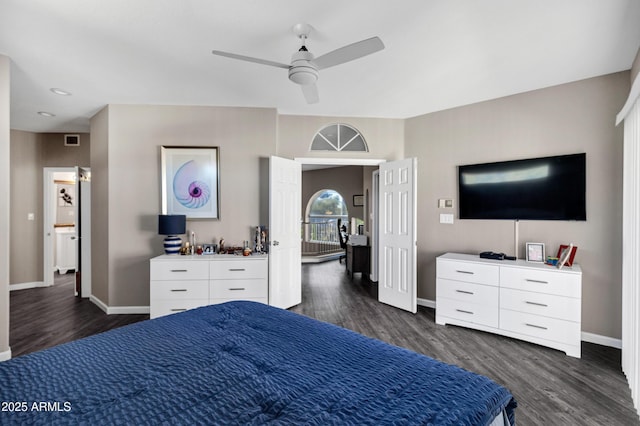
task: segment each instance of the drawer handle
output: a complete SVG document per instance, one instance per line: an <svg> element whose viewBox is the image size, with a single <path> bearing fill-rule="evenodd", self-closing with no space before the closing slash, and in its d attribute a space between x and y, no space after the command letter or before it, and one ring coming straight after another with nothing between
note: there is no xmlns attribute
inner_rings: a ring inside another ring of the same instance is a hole
<svg viewBox="0 0 640 426"><path fill-rule="evenodd" d="M171 311L174 312L178 312L185 311L188 309L184 308L172 308Z"/></svg>
<svg viewBox="0 0 640 426"><path fill-rule="evenodd" d="M529 301L525 301L526 304L538 306L544 307L548 307L548 305L546 304L534 302Z"/></svg>
<svg viewBox="0 0 640 426"><path fill-rule="evenodd" d="M229 290L234 291L241 291L246 289L244 288L229 288Z"/></svg>
<svg viewBox="0 0 640 426"><path fill-rule="evenodd" d="M185 292L188 290L186 289L171 289L171 292Z"/></svg>
<svg viewBox="0 0 640 426"><path fill-rule="evenodd" d="M473 315L474 314L473 312L459 309L456 309L456 311L462 313L469 314Z"/></svg>
<svg viewBox="0 0 640 426"><path fill-rule="evenodd" d="M526 279L527 282L529 282L543 284L549 284L549 282L541 280L530 279Z"/></svg>
<svg viewBox="0 0 640 426"><path fill-rule="evenodd" d="M535 325L536 324L525 323L526 326L530 327L544 330L548 330L548 328L543 326Z"/></svg>
<svg viewBox="0 0 640 426"><path fill-rule="evenodd" d="M235 272L240 271L245 271L245 268L230 268L229 271Z"/></svg>
<svg viewBox="0 0 640 426"><path fill-rule="evenodd" d="M474 293L474 292L462 290L456 290L456 292L466 294L473 295Z"/></svg>
<svg viewBox="0 0 640 426"><path fill-rule="evenodd" d="M172 269L171 272L188 272L188 270L186 269Z"/></svg>
<svg viewBox="0 0 640 426"><path fill-rule="evenodd" d="M471 271L460 270L456 270L456 272L460 273L465 274L473 275L475 273Z"/></svg>

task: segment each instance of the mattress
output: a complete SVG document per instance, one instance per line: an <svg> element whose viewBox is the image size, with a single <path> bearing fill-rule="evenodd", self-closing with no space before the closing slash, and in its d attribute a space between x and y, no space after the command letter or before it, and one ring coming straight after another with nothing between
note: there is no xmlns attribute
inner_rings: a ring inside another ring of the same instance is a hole
<svg viewBox="0 0 640 426"><path fill-rule="evenodd" d="M514 425L516 403L509 391L486 377L362 335L288 311L253 302L228 302L138 323L0 363L0 424L266 424L377 424L487 425L503 414Z"/></svg>

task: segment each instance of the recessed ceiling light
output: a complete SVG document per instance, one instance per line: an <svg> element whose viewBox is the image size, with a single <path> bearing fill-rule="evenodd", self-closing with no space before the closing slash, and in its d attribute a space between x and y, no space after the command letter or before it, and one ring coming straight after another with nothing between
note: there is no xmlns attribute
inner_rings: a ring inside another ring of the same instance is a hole
<svg viewBox="0 0 640 426"><path fill-rule="evenodd" d="M55 114L49 112L43 111L39 111L38 114L45 117L55 117Z"/></svg>
<svg viewBox="0 0 640 426"><path fill-rule="evenodd" d="M70 96L71 94L71 93L62 89L56 88L52 88L49 90L55 94L63 96Z"/></svg>

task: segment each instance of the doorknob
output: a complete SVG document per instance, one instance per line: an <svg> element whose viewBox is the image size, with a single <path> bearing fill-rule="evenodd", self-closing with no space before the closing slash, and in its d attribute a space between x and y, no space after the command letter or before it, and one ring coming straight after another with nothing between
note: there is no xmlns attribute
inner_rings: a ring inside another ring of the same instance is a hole
<svg viewBox="0 0 640 426"><path fill-rule="evenodd" d="M273 246L277 246L279 245L279 241L273 241L272 244Z"/></svg>

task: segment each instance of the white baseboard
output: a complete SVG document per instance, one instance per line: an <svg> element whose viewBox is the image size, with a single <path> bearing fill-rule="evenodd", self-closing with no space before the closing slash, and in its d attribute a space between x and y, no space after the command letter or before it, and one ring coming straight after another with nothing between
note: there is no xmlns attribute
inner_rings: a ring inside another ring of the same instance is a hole
<svg viewBox="0 0 640 426"><path fill-rule="evenodd" d="M622 349L622 343L621 339L617 339L605 336L595 334L586 332L581 332L581 340L587 342L596 344L604 346L612 347L618 349Z"/></svg>
<svg viewBox="0 0 640 426"><path fill-rule="evenodd" d="M11 349L9 348L10 349L4 352L0 352L0 362L10 360L12 357Z"/></svg>
<svg viewBox="0 0 640 426"><path fill-rule="evenodd" d="M116 314L150 314L150 306L119 306L111 307L107 305L97 297L91 294L90 300L104 312L109 315Z"/></svg>
<svg viewBox="0 0 640 426"><path fill-rule="evenodd" d="M417 305L435 309L436 305L435 301L427 299L417 298Z"/></svg>
<svg viewBox="0 0 640 426"><path fill-rule="evenodd" d="M107 313L108 314L150 314L150 306L117 306L115 307L109 307Z"/></svg>
<svg viewBox="0 0 640 426"><path fill-rule="evenodd" d="M621 339L613 338L583 331L581 334L581 340L587 342L618 349L622 349L622 343ZM433 300L417 298L417 305L436 309L436 304Z"/></svg>
<svg viewBox="0 0 640 426"><path fill-rule="evenodd" d="M42 281L38 281L40 282L31 282L15 284L10 284L9 287L9 291L28 289L42 287L49 287Z"/></svg>
<svg viewBox="0 0 640 426"><path fill-rule="evenodd" d="M98 298L96 296L92 295L89 298L92 303L93 303L100 308L103 312L108 313L108 306Z"/></svg>

